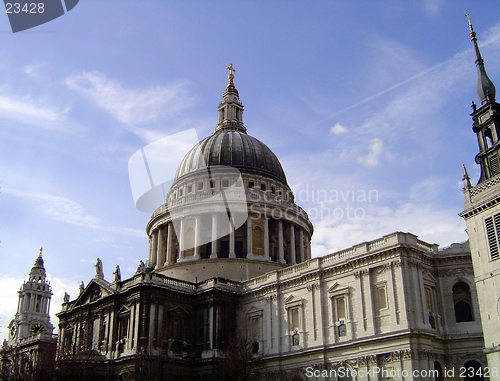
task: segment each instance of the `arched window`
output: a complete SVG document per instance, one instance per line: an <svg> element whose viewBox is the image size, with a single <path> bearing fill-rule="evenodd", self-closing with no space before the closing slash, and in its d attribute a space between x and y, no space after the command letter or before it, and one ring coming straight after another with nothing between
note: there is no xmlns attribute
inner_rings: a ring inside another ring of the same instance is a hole
<svg viewBox="0 0 500 381"><path fill-rule="evenodd" d="M486 129L484 134L485 136L485 141L486 147L487 149L493 146L493 138L492 133L490 129Z"/></svg>
<svg viewBox="0 0 500 381"><path fill-rule="evenodd" d="M443 371L441 364L437 361L434 361L434 370L438 373L436 374L435 375L435 380L438 381L442 381L444 380L444 376Z"/></svg>
<svg viewBox="0 0 500 381"><path fill-rule="evenodd" d="M474 360L471 360L464 364L464 377L465 375L464 380L467 381L482 381L484 380L483 373L484 371L480 363Z"/></svg>
<svg viewBox="0 0 500 381"><path fill-rule="evenodd" d="M455 317L457 323L473 321L472 301L471 296L470 287L464 282L459 282L454 285L453 289L453 298Z"/></svg>

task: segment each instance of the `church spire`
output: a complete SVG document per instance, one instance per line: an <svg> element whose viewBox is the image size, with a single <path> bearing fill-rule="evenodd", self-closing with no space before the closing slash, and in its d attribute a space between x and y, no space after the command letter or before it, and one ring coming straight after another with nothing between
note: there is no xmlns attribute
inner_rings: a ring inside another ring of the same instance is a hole
<svg viewBox="0 0 500 381"><path fill-rule="evenodd" d="M471 185L470 178L467 172L465 165L463 163L463 179L462 177L463 183L463 189L464 191L472 187Z"/></svg>
<svg viewBox="0 0 500 381"><path fill-rule="evenodd" d="M219 121L215 131L236 131L246 133L246 129L243 124L242 114L244 108L240 100L238 91L234 85L234 74L235 70L232 63L225 67L229 70L228 83L226 88L223 93L223 101L218 105L219 117Z"/></svg>
<svg viewBox="0 0 500 381"><path fill-rule="evenodd" d="M496 90L494 85L487 75L485 70L484 63L477 42L476 34L473 29L472 22L470 18L468 12L466 15L468 19L470 32L470 36L474 47L475 55L476 60L475 61L478 73L477 93L482 105L495 100L495 94Z"/></svg>

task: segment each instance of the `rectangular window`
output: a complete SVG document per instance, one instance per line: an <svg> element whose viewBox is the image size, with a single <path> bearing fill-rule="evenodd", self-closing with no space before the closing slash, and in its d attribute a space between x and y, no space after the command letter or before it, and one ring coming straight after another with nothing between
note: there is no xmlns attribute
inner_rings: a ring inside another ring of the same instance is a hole
<svg viewBox="0 0 500 381"><path fill-rule="evenodd" d="M378 308L379 310L388 308L387 307L387 303L386 290L385 284L384 286L380 286L377 288Z"/></svg>
<svg viewBox="0 0 500 381"><path fill-rule="evenodd" d="M261 191L266 191L266 184L261 184Z"/></svg>
<svg viewBox="0 0 500 381"><path fill-rule="evenodd" d="M275 194L276 190L275 187L271 187L271 193L274 194Z"/></svg>
<svg viewBox="0 0 500 381"><path fill-rule="evenodd" d="M335 298L336 318L337 321L344 320L346 319L346 312L345 299L344 295L339 297Z"/></svg>
<svg viewBox="0 0 500 381"><path fill-rule="evenodd" d="M227 188L229 185L229 181L227 180L222 180L222 186L223 188Z"/></svg>
<svg viewBox="0 0 500 381"><path fill-rule="evenodd" d="M254 182L253 181L249 181L248 184L248 188L251 189L254 187Z"/></svg>
<svg viewBox="0 0 500 381"><path fill-rule="evenodd" d="M187 190L188 193L192 193L192 185L188 185Z"/></svg>
<svg viewBox="0 0 500 381"><path fill-rule="evenodd" d="M291 331L298 331L299 329L300 322L299 310L298 308L294 308L290 310L291 326Z"/></svg>
<svg viewBox="0 0 500 381"><path fill-rule="evenodd" d="M237 188L241 188L242 186L242 182L241 180L237 180L235 184L235 185Z"/></svg>
<svg viewBox="0 0 500 381"><path fill-rule="evenodd" d="M183 189L179 189L179 196L183 196Z"/></svg>
<svg viewBox="0 0 500 381"><path fill-rule="evenodd" d="M210 188L213 188L211 189L215 188L215 182L214 181L210 181Z"/></svg>
<svg viewBox="0 0 500 381"><path fill-rule="evenodd" d="M198 182L198 190L203 190L204 186L204 183L202 182Z"/></svg>
<svg viewBox="0 0 500 381"><path fill-rule="evenodd" d="M497 259L500 257L499 252L498 242L500 227L500 214L496 214L495 216L486 218L485 221L487 236L490 252L491 259Z"/></svg>

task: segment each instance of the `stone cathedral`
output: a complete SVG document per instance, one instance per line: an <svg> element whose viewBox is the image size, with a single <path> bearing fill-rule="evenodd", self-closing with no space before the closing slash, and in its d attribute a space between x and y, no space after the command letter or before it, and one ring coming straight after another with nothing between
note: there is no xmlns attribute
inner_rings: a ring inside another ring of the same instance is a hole
<svg viewBox="0 0 500 381"><path fill-rule="evenodd" d="M146 227L149 243L148 260L141 263L132 277L123 280L118 266L111 281L104 279L101 260L97 260L95 277L72 300L67 296L59 313L58 360L59 365L91 362L97 379L128 381L147 379L221 380L223 371L231 366L224 358L239 363L235 353L242 340L248 345L248 364L255 358L277 380L484 380L478 370L498 365L498 285L495 280L498 274L500 211L498 204L500 170L498 155L500 130L497 124L499 106L494 100L494 87L487 77L474 34L470 25L479 73L478 92L482 105L473 112L473 130L478 136L480 152L475 159L482 169L479 185L472 187L464 168L465 217L471 241L444 248L423 241L411 233L397 232L321 257L312 258L310 246L313 229L306 212L294 202L294 196L279 160L269 147L249 134L243 122L243 106L234 83L234 68L230 65L227 85L223 92L214 133L198 143L182 159L164 203L152 215ZM474 370L475 374L458 375L460 367ZM158 378L144 378L148 370Z"/></svg>

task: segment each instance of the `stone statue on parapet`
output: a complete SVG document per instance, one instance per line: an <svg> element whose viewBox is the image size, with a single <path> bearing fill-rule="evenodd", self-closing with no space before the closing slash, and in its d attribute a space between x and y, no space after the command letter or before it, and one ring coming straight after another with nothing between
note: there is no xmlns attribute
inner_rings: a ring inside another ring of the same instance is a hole
<svg viewBox="0 0 500 381"><path fill-rule="evenodd" d="M96 272L95 279L99 279L104 280L104 278L103 267L102 262L98 257L94 266L96 270Z"/></svg>
<svg viewBox="0 0 500 381"><path fill-rule="evenodd" d="M68 303L70 299L70 295L66 292L64 294L63 301L64 303Z"/></svg>
<svg viewBox="0 0 500 381"><path fill-rule="evenodd" d="M85 288L84 282L82 281L79 286L79 294L82 294Z"/></svg>
<svg viewBox="0 0 500 381"><path fill-rule="evenodd" d="M117 265L115 271L113 272L114 276L114 282L121 282L121 273L119 265Z"/></svg>
<svg viewBox="0 0 500 381"><path fill-rule="evenodd" d="M144 263L141 259L140 262L140 263L137 269L135 274L137 275L138 274L145 272L145 268L146 268Z"/></svg>

